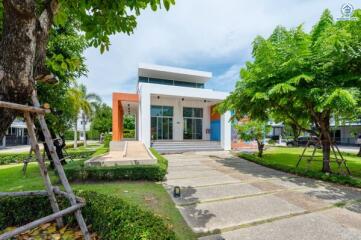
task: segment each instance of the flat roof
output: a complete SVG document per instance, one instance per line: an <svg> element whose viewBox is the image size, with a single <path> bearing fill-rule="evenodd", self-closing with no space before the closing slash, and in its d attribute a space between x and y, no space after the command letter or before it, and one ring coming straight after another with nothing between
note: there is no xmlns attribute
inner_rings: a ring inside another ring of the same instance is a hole
<svg viewBox="0 0 361 240"><path fill-rule="evenodd" d="M201 71L189 69L158 65L151 64L141 63L138 68L138 75L143 77L156 78L168 80L173 80L186 82L201 83L205 83L212 78L212 72Z"/></svg>

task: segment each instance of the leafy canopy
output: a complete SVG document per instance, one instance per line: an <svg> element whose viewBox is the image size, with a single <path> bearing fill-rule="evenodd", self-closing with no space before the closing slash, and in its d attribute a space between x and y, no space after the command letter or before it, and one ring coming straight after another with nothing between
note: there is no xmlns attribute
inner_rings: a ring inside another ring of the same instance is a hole
<svg viewBox="0 0 361 240"><path fill-rule="evenodd" d="M253 62L247 62L245 67L240 70L241 79L237 83L235 89L221 106L221 110L232 110L238 120L247 115L252 119L267 120L271 114L279 119L290 121L296 124L301 128L312 132L312 129L305 129L305 122L315 123L316 129L321 129L323 123L329 121L330 117L349 119L355 117L360 99L361 75L361 11L357 10L354 14L358 17L358 21L334 22L329 10L325 10L318 22L310 33L305 32L302 25L290 30L280 26L276 28L269 38L257 37L253 43Z"/></svg>

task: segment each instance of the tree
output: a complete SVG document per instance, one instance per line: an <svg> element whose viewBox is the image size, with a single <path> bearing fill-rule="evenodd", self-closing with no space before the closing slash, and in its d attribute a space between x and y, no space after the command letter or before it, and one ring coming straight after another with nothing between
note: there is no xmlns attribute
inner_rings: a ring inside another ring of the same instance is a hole
<svg viewBox="0 0 361 240"><path fill-rule="evenodd" d="M87 43L83 35L77 32L75 24L70 21L62 26L54 27L51 32L48 45L46 66L59 78L58 83L50 85L45 83L38 83L36 86L40 102L49 103L51 108L51 113L47 114L46 120L49 128L54 132L63 135L65 131L71 127L76 114L70 106L73 104L67 93L73 83L81 76L85 76L87 71L85 64L85 60L83 56L83 52L87 46Z"/></svg>
<svg viewBox="0 0 361 240"><path fill-rule="evenodd" d="M87 122L92 116L94 112L98 105L102 101L100 97L94 93L87 93L87 89L86 89L85 85L79 84L81 85L76 85L71 89L69 91L69 96L72 101L73 110L76 114L74 120L74 147L77 148L77 130L78 132L77 123L80 114L81 117L84 146L87 146L86 135L86 126Z"/></svg>
<svg viewBox="0 0 361 240"><path fill-rule="evenodd" d="M329 11L325 10L318 22L310 33L304 32L302 26L288 30L282 27L277 27L268 39L258 36L253 43L253 62L247 62L245 67L241 69L241 80L237 82L235 89L222 105L223 109L232 110L238 119L246 115L255 120L266 120L269 114L274 114L286 121L292 122L300 129L319 137L321 141L323 154L323 172L331 172L330 163L330 151L331 137L330 119L350 119L358 111L357 104L360 99L361 75L361 33L360 29L361 21L361 11L357 10L354 14L358 17L358 21L334 22ZM302 122L310 122L309 126L305 127Z"/></svg>
<svg viewBox="0 0 361 240"><path fill-rule="evenodd" d="M0 45L0 101L6 101L24 104L30 102L30 97L35 87L35 81L39 82L48 81L54 78L54 73L50 72L46 65L46 56L49 38L49 34L54 27L60 26L65 23L70 19L77 22L77 31L85 33L85 37L91 46L99 47L101 52L108 50L110 44L109 35L117 33L122 33L131 34L137 25L136 18L142 10L150 6L154 11L161 6L161 0L113 1L90 0L86 1L46 0L0 0L0 20L2 23ZM0 138L2 138L5 132L17 115L15 111L0 109ZM162 2L166 10L175 3L174 0L163 0Z"/></svg>
<svg viewBox="0 0 361 240"><path fill-rule="evenodd" d="M257 142L258 150L258 156L262 158L264 149L264 140L266 133L268 133L271 129L270 125L269 127L266 122L256 120L254 121L251 120L246 122L235 126L236 130L237 128L238 135L241 140L248 141L255 141Z"/></svg>
<svg viewBox="0 0 361 240"><path fill-rule="evenodd" d="M135 117L132 115L125 115L123 121L124 130L125 129L131 129L129 130L135 129Z"/></svg>
<svg viewBox="0 0 361 240"><path fill-rule="evenodd" d="M111 107L110 107L104 103L100 105L99 105L91 122L91 129L96 131L100 133L107 133L111 131L112 127L112 111Z"/></svg>

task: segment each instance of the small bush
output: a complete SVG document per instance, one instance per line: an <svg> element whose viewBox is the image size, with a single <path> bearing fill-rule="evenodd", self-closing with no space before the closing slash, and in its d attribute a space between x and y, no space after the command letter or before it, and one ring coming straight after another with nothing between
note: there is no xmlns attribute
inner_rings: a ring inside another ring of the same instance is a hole
<svg viewBox="0 0 361 240"><path fill-rule="evenodd" d="M67 176L70 181L83 181L90 180L97 181L126 180L138 180L159 181L163 180L167 172L168 163L167 160L153 149L151 149L152 153L157 159L157 164L151 165L137 165L115 166L109 167L85 166L83 161L77 161L67 164L64 168L65 172Z"/></svg>
<svg viewBox="0 0 361 240"><path fill-rule="evenodd" d="M117 197L100 194L93 192L85 191L83 192L77 192L77 195L86 199L87 204L82 210L83 215L88 225L92 224L92 231L94 231L103 239L111 240L120 239L174 240L176 238L171 226L168 225L159 217L150 212L128 203ZM19 226L51 213L50 205L47 197L40 196L30 197L6 197L0 198L0 231L9 226ZM69 224L76 224L74 217L70 216L64 219ZM62 209L69 205L63 198L58 202Z"/></svg>
<svg viewBox="0 0 361 240"><path fill-rule="evenodd" d="M110 142L112 139L112 135L108 133L107 132L104 136L104 138L103 143L105 147L109 148Z"/></svg>

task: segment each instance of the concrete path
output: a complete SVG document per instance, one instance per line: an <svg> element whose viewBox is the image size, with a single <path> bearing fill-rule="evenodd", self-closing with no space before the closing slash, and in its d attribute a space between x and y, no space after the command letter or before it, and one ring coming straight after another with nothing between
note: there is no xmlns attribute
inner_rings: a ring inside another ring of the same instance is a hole
<svg viewBox="0 0 361 240"><path fill-rule="evenodd" d="M189 226L201 236L201 240L235 239L250 240L351 240L361 240L361 190L327 183L320 181L299 177L274 170L237 158L226 152L189 152L191 153L164 155L169 161L169 168L166 182L164 184ZM174 186L181 186L181 198L173 198L172 193Z"/></svg>

